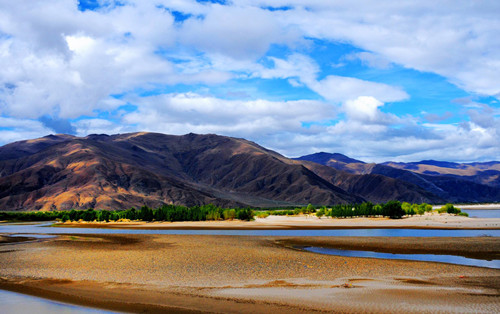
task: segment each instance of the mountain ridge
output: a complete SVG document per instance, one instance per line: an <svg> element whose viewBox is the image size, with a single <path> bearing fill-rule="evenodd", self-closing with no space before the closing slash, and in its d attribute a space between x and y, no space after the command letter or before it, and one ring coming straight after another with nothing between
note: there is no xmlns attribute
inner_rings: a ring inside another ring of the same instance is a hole
<svg viewBox="0 0 500 314"><path fill-rule="evenodd" d="M179 136L140 132L135 133L112 135L91 135L84 137L51 136L33 140L16 142L0 147L0 208L16 210L45 210L94 207L109 209L118 209L144 205L154 207L163 204L201 205L208 203L224 206L286 206L313 203L347 203L364 201L362 197L348 193L287 158L247 140L220 136L211 134L205 135L190 134Z"/></svg>
<svg viewBox="0 0 500 314"><path fill-rule="evenodd" d="M321 155L322 160L327 160L324 164L331 167L358 175L377 174L396 179L416 185L446 201L457 202L485 202L498 201L500 198L500 162L493 161L478 163L467 163L463 164L452 162L429 160L424 160L420 162L411 162L407 163L399 162L386 162L378 164L372 163L368 164L352 159L356 162L348 163L342 162L335 159L338 154L325 155L326 153L316 153ZM314 154L296 158L296 160L306 160L315 159ZM344 185L339 185L348 191L352 191Z"/></svg>
<svg viewBox="0 0 500 314"><path fill-rule="evenodd" d="M0 147L0 210L52 210L78 208L121 209L145 205L156 207L165 204L172 204L192 206L213 203L220 206L261 207L299 206L311 203L317 205L330 205L338 203L381 202L392 200L415 202L440 203L451 200L470 201L499 200L500 189L494 186L496 178L495 162L481 163L476 173L489 173L491 185L485 185L453 174L433 175L402 169L407 166L399 162L396 167L384 164L366 163L341 154L324 153L304 157L309 160L291 159L248 140L212 134L199 134L171 135L158 133L138 132L122 134L93 134L83 137L61 134L51 135L36 139L11 143ZM464 169L456 167L455 171L471 171L472 164Z"/></svg>

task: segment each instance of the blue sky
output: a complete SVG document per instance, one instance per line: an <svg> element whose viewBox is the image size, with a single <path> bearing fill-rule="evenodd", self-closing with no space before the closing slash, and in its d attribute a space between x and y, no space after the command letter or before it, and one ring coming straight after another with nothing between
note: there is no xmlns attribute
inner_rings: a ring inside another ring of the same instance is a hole
<svg viewBox="0 0 500 314"><path fill-rule="evenodd" d="M66 133L82 136L94 133L110 134L143 131L173 134L210 133L246 138L291 157L322 151L342 153L366 161L415 161L425 159L460 161L500 160L500 40L500 3L496 1L403 1L325 1L313 0L235 1L98 0L0 1L0 134L0 145L55 133Z"/></svg>

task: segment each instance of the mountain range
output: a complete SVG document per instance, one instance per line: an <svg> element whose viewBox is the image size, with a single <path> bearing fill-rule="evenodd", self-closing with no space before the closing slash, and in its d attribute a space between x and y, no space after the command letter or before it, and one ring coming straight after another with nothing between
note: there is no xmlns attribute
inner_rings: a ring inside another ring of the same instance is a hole
<svg viewBox="0 0 500 314"><path fill-rule="evenodd" d="M341 154L331 154L322 152L300 157L299 160L310 161L324 165L352 174L364 176L369 175L380 175L413 184L448 202L500 202L500 162L495 161L480 163L457 163L442 161L428 160L406 163L400 162L368 163L350 158ZM338 187L345 187L340 181Z"/></svg>
<svg viewBox="0 0 500 314"><path fill-rule="evenodd" d="M60 134L11 143L0 147L0 210L51 210L76 208L121 209L145 205L156 207L165 204L180 204L190 206L212 203L221 206L240 206L271 207L304 205L310 203L320 205L369 201L380 202L396 199L401 201L437 203L448 201L487 202L500 200L500 162L465 164L438 162L369 164L340 154L318 153L294 159L288 158L248 140L211 134L204 135L190 134L179 136L140 132L114 135L95 134L84 137Z"/></svg>

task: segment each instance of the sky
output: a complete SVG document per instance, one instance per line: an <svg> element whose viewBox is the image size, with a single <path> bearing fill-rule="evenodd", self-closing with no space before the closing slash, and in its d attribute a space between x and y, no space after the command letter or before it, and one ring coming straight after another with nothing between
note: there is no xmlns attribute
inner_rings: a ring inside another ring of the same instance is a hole
<svg viewBox="0 0 500 314"><path fill-rule="evenodd" d="M318 152L340 153L369 162L395 161L444 160L462 162L500 160L500 1L424 0L391 1L317 0L171 0L0 0L0 145L57 133L65 133L79 136L147 131L170 134L209 133L246 138L291 158Z"/></svg>

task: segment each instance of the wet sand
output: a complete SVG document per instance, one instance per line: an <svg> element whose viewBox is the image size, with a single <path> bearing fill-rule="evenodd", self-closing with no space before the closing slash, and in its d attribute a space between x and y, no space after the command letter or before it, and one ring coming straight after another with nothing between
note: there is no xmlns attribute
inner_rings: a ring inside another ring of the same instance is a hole
<svg viewBox="0 0 500 314"><path fill-rule="evenodd" d="M412 249L422 252L452 251L461 256L491 257L500 252L500 240L489 237L459 238L366 238L320 237L316 238L184 235L63 235L56 238L0 246L0 288L81 304L110 309L135 312L155 312L292 313L307 313L319 311L399 313L404 312L471 312L498 313L500 309L500 270L438 263L330 256L301 251L295 246L308 245L400 252Z"/></svg>
<svg viewBox="0 0 500 314"><path fill-rule="evenodd" d="M139 221L117 222L68 222L57 224L55 226L70 227L95 228L148 229L248 229L331 229L378 228L433 229L500 229L500 219L496 218L471 218L446 214L427 214L429 215L416 216L400 219L376 218L358 218L334 219L325 217L319 218L313 215L303 216L270 216L266 218L256 218L255 221L241 221L237 220L229 221L206 221L172 222L143 222Z"/></svg>

